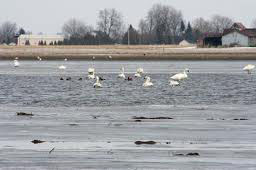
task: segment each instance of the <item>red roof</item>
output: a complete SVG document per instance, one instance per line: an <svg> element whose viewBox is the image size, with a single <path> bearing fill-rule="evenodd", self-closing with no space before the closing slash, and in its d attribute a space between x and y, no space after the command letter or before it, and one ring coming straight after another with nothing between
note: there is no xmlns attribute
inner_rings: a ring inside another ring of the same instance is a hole
<svg viewBox="0 0 256 170"><path fill-rule="evenodd" d="M248 37L256 37L256 29L245 29L241 30L231 29L225 29L223 33L223 37L224 36L231 33L236 32L237 32Z"/></svg>
<svg viewBox="0 0 256 170"><path fill-rule="evenodd" d="M233 24L231 28L232 29L236 29L243 30L247 28L241 23L239 22L237 22Z"/></svg>

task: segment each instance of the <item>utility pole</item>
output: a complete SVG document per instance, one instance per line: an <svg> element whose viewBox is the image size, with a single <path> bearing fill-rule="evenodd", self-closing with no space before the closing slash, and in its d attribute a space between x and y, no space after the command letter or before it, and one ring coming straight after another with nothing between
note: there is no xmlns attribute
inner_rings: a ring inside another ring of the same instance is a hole
<svg viewBox="0 0 256 170"><path fill-rule="evenodd" d="M128 45L130 45L130 24L128 27Z"/></svg>

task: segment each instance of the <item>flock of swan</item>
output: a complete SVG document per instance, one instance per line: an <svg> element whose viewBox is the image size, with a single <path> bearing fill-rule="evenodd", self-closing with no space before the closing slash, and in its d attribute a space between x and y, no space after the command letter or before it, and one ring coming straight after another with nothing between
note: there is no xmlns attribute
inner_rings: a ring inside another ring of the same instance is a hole
<svg viewBox="0 0 256 170"><path fill-rule="evenodd" d="M170 77L169 84L171 86L179 86L181 81L188 78L189 69L186 68L183 72L179 73L176 74ZM95 79L96 81L93 85L94 88L101 88L102 86L100 79L96 74L95 68L92 67L88 69L88 79ZM154 85L151 81L151 79L149 76L145 76L145 80L143 84L141 85L144 87L150 87ZM243 68L243 71L246 71L250 75L255 68L255 65L249 64ZM121 79L132 80L131 76L126 79L124 67L121 67L121 71L118 75L117 77ZM141 78L144 73L144 72L143 68L138 68L136 71L136 73L134 75L135 78ZM14 67L19 67L20 65L20 64L17 57L14 60ZM64 65L61 65L57 68L64 71L67 67ZM43 59L38 56L37 59L40 61ZM67 60L65 57L64 61L66 62ZM109 56L110 59L113 57Z"/></svg>

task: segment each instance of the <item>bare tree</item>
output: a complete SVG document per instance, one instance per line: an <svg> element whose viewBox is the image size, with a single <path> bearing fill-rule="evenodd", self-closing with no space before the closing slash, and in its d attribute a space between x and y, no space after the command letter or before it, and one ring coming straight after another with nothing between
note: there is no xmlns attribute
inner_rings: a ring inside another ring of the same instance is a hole
<svg viewBox="0 0 256 170"><path fill-rule="evenodd" d="M256 28L256 17L252 22L252 27L255 28Z"/></svg>
<svg viewBox="0 0 256 170"><path fill-rule="evenodd" d="M90 26L85 25L85 23L79 20L73 18L69 20L63 25L62 30L63 34L67 37L74 37L78 38L83 36L87 34L92 32L93 28Z"/></svg>
<svg viewBox="0 0 256 170"><path fill-rule="evenodd" d="M149 24L145 19L141 19L139 23L139 31L138 29L140 36L140 44L150 44L150 42L152 39L151 29Z"/></svg>
<svg viewBox="0 0 256 170"><path fill-rule="evenodd" d="M192 25L193 29L200 32L201 33L212 32L213 28L211 26L210 22L206 20L205 19L200 17L201 18L197 18L193 20Z"/></svg>
<svg viewBox="0 0 256 170"><path fill-rule="evenodd" d="M181 11L179 11L172 7L169 7L169 12L168 23L172 37L172 43L176 43L173 41L175 41L175 37L177 37L180 33L180 29L181 23L183 20L183 16Z"/></svg>
<svg viewBox="0 0 256 170"><path fill-rule="evenodd" d="M156 34L155 35L158 44L159 43L163 43L168 42L168 37L170 37L171 35L172 43L174 43L175 39L179 34L180 33L180 29L179 28L183 19L181 11L179 11L172 7L173 6L159 4L155 4L149 11L147 17L147 21L149 28L150 33Z"/></svg>
<svg viewBox="0 0 256 170"><path fill-rule="evenodd" d="M98 30L102 32L108 36L114 39L119 39L124 32L124 24L122 14L115 9L103 9L105 10L101 10L99 13L97 25L98 26Z"/></svg>
<svg viewBox="0 0 256 170"><path fill-rule="evenodd" d="M15 35L17 31L17 27L16 23L14 23L7 21L8 22L4 22L0 27L0 43L6 43L8 44L12 42L15 42Z"/></svg>
<svg viewBox="0 0 256 170"><path fill-rule="evenodd" d="M212 17L210 22L213 28L213 31L217 33L221 33L225 30L224 29L230 28L234 22L233 21L231 18L225 16L215 15Z"/></svg>

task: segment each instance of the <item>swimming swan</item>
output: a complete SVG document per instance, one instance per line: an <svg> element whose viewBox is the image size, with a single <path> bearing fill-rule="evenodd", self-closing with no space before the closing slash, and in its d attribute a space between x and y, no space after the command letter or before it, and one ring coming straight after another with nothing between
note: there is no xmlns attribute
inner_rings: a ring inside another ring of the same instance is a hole
<svg viewBox="0 0 256 170"><path fill-rule="evenodd" d="M144 72L143 68L138 68L137 71L137 73L143 74Z"/></svg>
<svg viewBox="0 0 256 170"><path fill-rule="evenodd" d="M122 78L125 79L124 68L123 66L121 69L121 72L118 76L118 78Z"/></svg>
<svg viewBox="0 0 256 170"><path fill-rule="evenodd" d="M143 87L148 87L153 86L153 83L149 80L151 80L150 77L146 76L145 79L146 79L144 83L143 82Z"/></svg>
<svg viewBox="0 0 256 170"><path fill-rule="evenodd" d="M136 72L134 76L140 78L141 76L141 74Z"/></svg>
<svg viewBox="0 0 256 170"><path fill-rule="evenodd" d="M99 78L100 77L96 76L96 81L93 86L95 88L101 88L102 86L99 80Z"/></svg>
<svg viewBox="0 0 256 170"><path fill-rule="evenodd" d="M66 68L66 66L62 65L58 67L60 68L58 69L65 70Z"/></svg>
<svg viewBox="0 0 256 170"><path fill-rule="evenodd" d="M144 72L143 68L138 68L134 76L140 78L142 76L140 75L144 73Z"/></svg>
<svg viewBox="0 0 256 170"><path fill-rule="evenodd" d="M88 78L91 79L95 79L95 69L93 68L89 68L88 71Z"/></svg>
<svg viewBox="0 0 256 170"><path fill-rule="evenodd" d="M64 70L67 68L66 66L62 65L58 67L59 69ZM64 60L66 63L67 59L67 58L65 58Z"/></svg>
<svg viewBox="0 0 256 170"><path fill-rule="evenodd" d="M88 68L88 73L90 74L91 72L91 74L95 72L95 69L93 68Z"/></svg>
<svg viewBox="0 0 256 170"><path fill-rule="evenodd" d="M248 72L248 74L251 74L252 70L255 69L255 65L249 64L243 68L243 70Z"/></svg>
<svg viewBox="0 0 256 170"><path fill-rule="evenodd" d="M15 58L14 63L14 67L19 67L20 65L19 60L18 62L18 58Z"/></svg>
<svg viewBox="0 0 256 170"><path fill-rule="evenodd" d="M175 80L180 81L185 79L188 78L187 73L189 73L189 69L185 69L183 73L179 73L174 75L174 76L171 77L172 80Z"/></svg>

